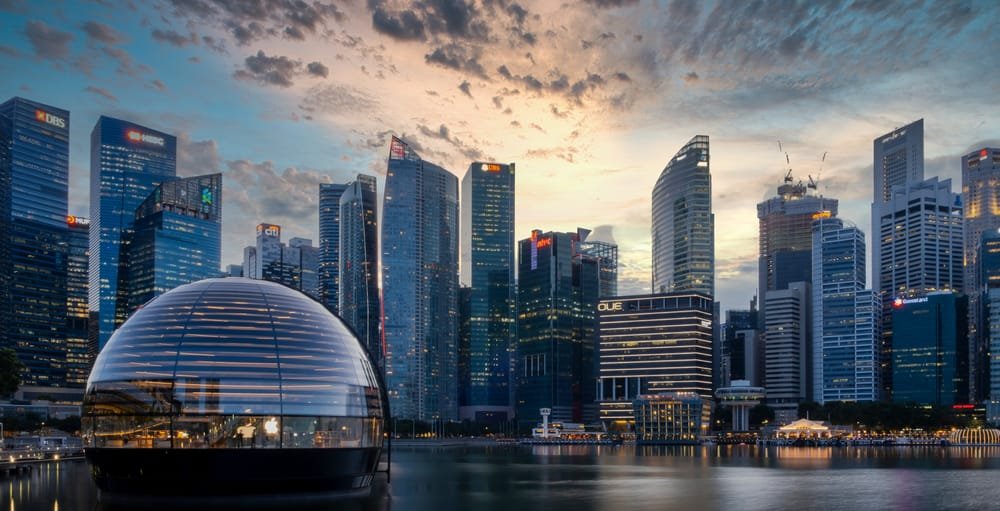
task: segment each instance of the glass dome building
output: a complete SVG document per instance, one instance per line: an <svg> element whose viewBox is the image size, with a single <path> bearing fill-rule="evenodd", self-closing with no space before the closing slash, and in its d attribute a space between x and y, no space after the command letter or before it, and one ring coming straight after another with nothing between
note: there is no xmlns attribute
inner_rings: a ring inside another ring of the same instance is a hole
<svg viewBox="0 0 1000 511"><path fill-rule="evenodd" d="M106 492L179 495L362 491L369 488L381 454L384 419L388 412L381 382L365 349L344 322L302 293L272 282L239 278L206 279L171 290L146 304L115 332L96 360L87 385L83 406L85 452L98 487Z"/></svg>

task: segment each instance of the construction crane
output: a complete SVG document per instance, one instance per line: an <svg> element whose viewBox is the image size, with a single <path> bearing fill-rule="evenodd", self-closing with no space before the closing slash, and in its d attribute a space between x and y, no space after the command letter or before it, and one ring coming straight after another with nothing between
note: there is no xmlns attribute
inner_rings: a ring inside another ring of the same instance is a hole
<svg viewBox="0 0 1000 511"><path fill-rule="evenodd" d="M777 141L779 152L784 153L786 160L786 164L788 165L786 174L784 178L785 183L793 183L792 173L792 169L790 166L790 159L788 153L783 150L780 140Z"/></svg>
<svg viewBox="0 0 1000 511"><path fill-rule="evenodd" d="M808 183L807 187L814 190L817 190L824 164L827 153L828 152L824 152L821 159L821 164L817 173L815 181L811 175L808 176L809 183Z"/></svg>

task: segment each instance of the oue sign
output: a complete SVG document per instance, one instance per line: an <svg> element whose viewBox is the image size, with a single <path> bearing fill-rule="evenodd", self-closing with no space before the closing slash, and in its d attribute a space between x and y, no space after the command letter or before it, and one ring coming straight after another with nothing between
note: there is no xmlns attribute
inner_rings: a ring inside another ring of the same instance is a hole
<svg viewBox="0 0 1000 511"><path fill-rule="evenodd" d="M615 302L611 303L598 303L598 311L605 312L623 311L623 306L622 302Z"/></svg>

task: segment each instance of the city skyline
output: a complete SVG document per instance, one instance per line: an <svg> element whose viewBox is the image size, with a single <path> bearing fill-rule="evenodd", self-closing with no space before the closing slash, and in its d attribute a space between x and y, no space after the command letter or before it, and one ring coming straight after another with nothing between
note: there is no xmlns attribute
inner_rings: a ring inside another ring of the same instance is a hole
<svg viewBox="0 0 1000 511"><path fill-rule="evenodd" d="M925 175L959 180L962 154L1000 144L1000 106L980 100L996 93L1000 70L980 63L998 38L989 31L998 8L988 2L918 6L902 3L802 5L756 10L748 3L709 3L595 2L561 6L555 2L455 4L447 13L433 1L409 12L381 1L311 10L295 17L277 0L260 4L261 10L229 8L214 2L172 2L129 8L71 5L56 11L22 2L5 3L0 40L0 86L9 93L70 110L70 214L86 216L88 209L88 131L102 114L122 118L178 136L178 176L223 172L228 206L223 223L223 263L236 263L256 223L275 223L302 237L318 240L316 184L347 181L360 171L376 174L383 188L389 134L401 136L424 156L456 172L474 161L514 161L519 167L516 239L526 238L533 227L557 231L583 226L614 236L620 251L620 293L648 293L651 279L649 192L669 155L698 132L712 137L713 203L716 215L717 295L725 309L744 304L756 290L756 223L750 213L782 177L786 163L775 142L781 140L798 180L822 172L819 192L841 200L841 218L869 226L872 139L921 118L925 119Z"/></svg>

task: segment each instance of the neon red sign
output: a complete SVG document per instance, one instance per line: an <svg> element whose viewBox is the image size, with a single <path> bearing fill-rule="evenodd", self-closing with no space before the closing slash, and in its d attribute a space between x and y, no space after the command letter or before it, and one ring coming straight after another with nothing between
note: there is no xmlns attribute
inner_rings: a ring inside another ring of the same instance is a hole
<svg viewBox="0 0 1000 511"><path fill-rule="evenodd" d="M548 246L550 246L552 242L552 238L542 238L537 240L537 248L541 249L542 248Z"/></svg>

